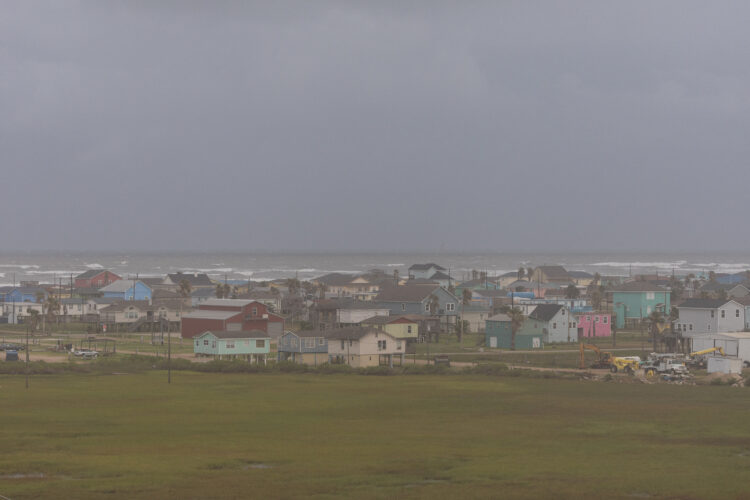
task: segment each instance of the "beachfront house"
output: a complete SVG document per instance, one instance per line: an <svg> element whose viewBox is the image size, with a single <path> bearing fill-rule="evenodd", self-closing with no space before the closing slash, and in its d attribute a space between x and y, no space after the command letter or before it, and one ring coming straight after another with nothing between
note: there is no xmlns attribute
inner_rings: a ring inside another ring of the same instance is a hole
<svg viewBox="0 0 750 500"><path fill-rule="evenodd" d="M407 340L413 340L417 339L419 332L419 322L412 317L400 315L394 316L384 316L374 316L361 322L362 327L369 327L384 331L397 339Z"/></svg>
<svg viewBox="0 0 750 500"><path fill-rule="evenodd" d="M512 345L512 337L511 320L508 315L501 313L490 317L486 320L485 331L485 346L491 348L497 348L510 349ZM524 328L527 322L526 320L516 334L515 343L515 349L521 350L540 349L544 346L543 335L540 331L528 327Z"/></svg>
<svg viewBox="0 0 750 500"><path fill-rule="evenodd" d="M615 316L615 325L618 329L630 325L634 327L654 311L658 311L668 317L670 309L670 292L668 288L642 281L630 281L612 289L612 303Z"/></svg>
<svg viewBox="0 0 750 500"><path fill-rule="evenodd" d="M408 284L404 285L383 287L375 300L376 303L388 309L391 315L418 314L425 316L434 316L439 318L442 325L447 331L451 331L455 328L458 312L459 300L451 293L437 284Z"/></svg>
<svg viewBox="0 0 750 500"><path fill-rule="evenodd" d="M352 327L324 331L324 334L328 341L328 354L330 363L347 364L353 367L388 366L403 365L406 348L406 341L397 339L388 333L374 328Z"/></svg>
<svg viewBox="0 0 750 500"><path fill-rule="evenodd" d="M575 317L571 315L567 307L557 304L537 304L529 314L524 323L524 328L534 332L538 332L542 334L544 343L550 343L573 342L577 341L577 330Z"/></svg>
<svg viewBox="0 0 750 500"><path fill-rule="evenodd" d="M745 330L745 306L736 300L718 299L708 299L692 298L684 301L677 306L678 318L674 323L675 331L680 332L684 337L721 332L739 332Z"/></svg>
<svg viewBox="0 0 750 500"><path fill-rule="evenodd" d="M296 332L287 331L279 338L277 349L277 361L288 361L316 366L328 362L328 341L323 335L321 331L313 330L304 330Z"/></svg>
<svg viewBox="0 0 750 500"><path fill-rule="evenodd" d="M125 279L115 281L108 285L100 289L103 297L120 299L128 301L133 300L139 301L142 300L150 301L152 297L152 289L140 280L126 280Z"/></svg>
<svg viewBox="0 0 750 500"><path fill-rule="evenodd" d="M577 323L577 336L580 341L584 338L605 337L611 336L611 315L607 313L597 312L586 312L575 315L572 320Z"/></svg>
<svg viewBox="0 0 750 500"><path fill-rule="evenodd" d="M75 288L100 288L108 285L118 280L122 279L120 276L105 269L93 269L84 272L75 277Z"/></svg>
<svg viewBox="0 0 750 500"><path fill-rule="evenodd" d="M257 330L250 331L206 331L193 339L194 351L196 357L210 356L219 359L244 359L251 362L266 364L268 355L270 351L270 339L267 333Z"/></svg>

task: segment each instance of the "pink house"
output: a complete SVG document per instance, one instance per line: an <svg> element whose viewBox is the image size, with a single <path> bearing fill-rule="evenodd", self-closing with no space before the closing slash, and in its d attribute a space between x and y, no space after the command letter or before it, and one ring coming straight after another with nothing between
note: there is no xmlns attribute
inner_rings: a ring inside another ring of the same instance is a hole
<svg viewBox="0 0 750 500"><path fill-rule="evenodd" d="M578 324L578 337L581 339L592 337L606 337L611 336L611 315L606 313L598 313L591 312L587 313L582 313L577 316Z"/></svg>

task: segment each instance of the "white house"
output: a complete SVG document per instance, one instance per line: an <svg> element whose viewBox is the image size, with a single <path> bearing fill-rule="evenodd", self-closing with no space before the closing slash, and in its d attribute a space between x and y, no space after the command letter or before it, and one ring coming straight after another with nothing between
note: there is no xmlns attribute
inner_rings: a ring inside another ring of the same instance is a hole
<svg viewBox="0 0 750 500"><path fill-rule="evenodd" d="M406 341L397 339L386 332L375 328L349 327L323 332L328 342L328 356L331 363L347 364L353 367L363 367L384 365L393 366L395 358L399 360L399 364L403 366L406 346Z"/></svg>
<svg viewBox="0 0 750 500"><path fill-rule="evenodd" d="M721 332L739 332L745 329L745 306L734 300L692 298L682 302L678 307L678 318L674 323L676 331L680 332L685 337Z"/></svg>
<svg viewBox="0 0 750 500"><path fill-rule="evenodd" d="M544 343L574 342L577 341L577 330L576 319L565 306L557 304L539 304L534 306L525 321L531 324L527 326L535 331L541 331Z"/></svg>

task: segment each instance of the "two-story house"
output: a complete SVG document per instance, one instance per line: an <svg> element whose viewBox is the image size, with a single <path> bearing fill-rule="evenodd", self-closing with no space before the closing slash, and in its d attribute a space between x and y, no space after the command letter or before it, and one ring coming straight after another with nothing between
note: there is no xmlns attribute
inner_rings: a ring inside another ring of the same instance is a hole
<svg viewBox="0 0 750 500"><path fill-rule="evenodd" d="M394 361L403 366L406 349L406 341L395 338L386 332L375 328L348 327L339 329L328 330L323 333L328 341L328 355L331 363L347 364L353 367L386 366L394 366Z"/></svg>
<svg viewBox="0 0 750 500"><path fill-rule="evenodd" d="M655 311L659 311L667 317L671 309L669 288L642 281L630 281L612 289L612 303L615 316L615 324L617 328L623 328L628 324L637 324Z"/></svg>
<svg viewBox="0 0 750 500"><path fill-rule="evenodd" d="M404 285L383 287L374 301L389 310L391 315L415 314L438 317L443 328L449 332L455 329L458 313L459 300L452 293L436 284L414 285L408 283Z"/></svg>
<svg viewBox="0 0 750 500"><path fill-rule="evenodd" d="M328 341L321 331L315 330L302 330L297 332L287 331L280 337L277 347L277 361L288 361L316 366L328 362Z"/></svg>
<svg viewBox="0 0 750 500"><path fill-rule="evenodd" d="M674 328L685 337L690 337L703 334L716 333L739 332L745 330L745 306L737 301L722 299L708 299L692 298L684 301L677 306L678 318L674 323Z"/></svg>

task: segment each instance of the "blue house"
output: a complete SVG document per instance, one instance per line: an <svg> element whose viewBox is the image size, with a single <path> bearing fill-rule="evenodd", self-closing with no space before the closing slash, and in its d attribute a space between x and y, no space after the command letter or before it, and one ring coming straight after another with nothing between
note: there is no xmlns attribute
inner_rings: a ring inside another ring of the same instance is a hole
<svg viewBox="0 0 750 500"><path fill-rule="evenodd" d="M628 282L613 289L612 296L613 310L616 316L616 328L624 328L626 324L636 324L646 318L654 311L658 311L667 316L671 310L670 299L670 289L646 282L634 281Z"/></svg>
<svg viewBox="0 0 750 500"><path fill-rule="evenodd" d="M373 302L388 309L391 315L415 314L427 317L439 318L441 324L450 332L456 324L459 306L459 299L447 290L435 284L411 284L382 287Z"/></svg>
<svg viewBox="0 0 750 500"><path fill-rule="evenodd" d="M100 289L100 291L105 298L119 298L125 300L145 300L150 301L152 297L152 289L141 281L129 280L123 279L114 282Z"/></svg>
<svg viewBox="0 0 750 500"><path fill-rule="evenodd" d="M2 293L2 298L4 302L26 302L37 303L37 295L42 295L45 301L49 294L43 287L27 286L25 287L3 287Z"/></svg>
<svg viewBox="0 0 750 500"><path fill-rule="evenodd" d="M323 331L311 330L304 330L297 332L287 331L279 338L277 349L278 353L277 358L278 361L288 361L312 365L316 366L328 362L328 341L323 335Z"/></svg>

